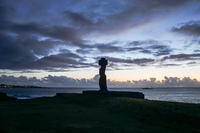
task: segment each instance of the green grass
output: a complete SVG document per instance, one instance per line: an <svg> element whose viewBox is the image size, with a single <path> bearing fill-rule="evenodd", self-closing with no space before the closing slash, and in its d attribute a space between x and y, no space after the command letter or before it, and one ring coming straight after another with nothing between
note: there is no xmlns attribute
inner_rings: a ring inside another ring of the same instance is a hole
<svg viewBox="0 0 200 133"><path fill-rule="evenodd" d="M120 97L112 97L75 94L65 94L58 97L23 100L0 101L0 125L1 133L135 133L157 132L168 133L179 132L183 133L194 132L200 133L200 105L195 104L175 103L154 101L139 99Z"/></svg>

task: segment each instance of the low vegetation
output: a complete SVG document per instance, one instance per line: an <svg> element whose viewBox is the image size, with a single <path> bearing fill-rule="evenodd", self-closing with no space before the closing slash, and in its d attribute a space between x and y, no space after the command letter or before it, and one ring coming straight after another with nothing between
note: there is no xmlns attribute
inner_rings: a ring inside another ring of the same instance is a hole
<svg viewBox="0 0 200 133"><path fill-rule="evenodd" d="M200 104L191 104L167 102L155 101L122 97L115 97L74 94L63 94L58 96L49 98L43 98L23 100L0 101L0 133L64 133L62 132L71 133L143 133L150 132L175 133L179 132L183 133L194 132L200 132L200 128L199 124L200 120Z"/></svg>

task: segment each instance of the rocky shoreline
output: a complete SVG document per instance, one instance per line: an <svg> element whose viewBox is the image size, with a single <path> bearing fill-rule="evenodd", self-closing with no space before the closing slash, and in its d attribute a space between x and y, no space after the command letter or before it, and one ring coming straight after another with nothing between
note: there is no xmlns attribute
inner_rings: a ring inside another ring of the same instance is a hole
<svg viewBox="0 0 200 133"><path fill-rule="evenodd" d="M0 101L14 100L17 100L17 98L7 96L7 94L2 92L0 92Z"/></svg>

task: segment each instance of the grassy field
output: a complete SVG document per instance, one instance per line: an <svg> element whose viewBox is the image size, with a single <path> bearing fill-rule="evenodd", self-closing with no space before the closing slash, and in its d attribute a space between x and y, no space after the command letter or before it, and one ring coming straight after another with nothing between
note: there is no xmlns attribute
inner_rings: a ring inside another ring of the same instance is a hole
<svg viewBox="0 0 200 133"><path fill-rule="evenodd" d="M145 133L149 132L156 133L178 133L187 133L189 132L200 133L200 105L195 104L175 103L154 101L139 99L120 97L113 97L99 96L75 94L62 94L64 95L50 98L43 98L24 100L20 100L0 101L0 133Z"/></svg>

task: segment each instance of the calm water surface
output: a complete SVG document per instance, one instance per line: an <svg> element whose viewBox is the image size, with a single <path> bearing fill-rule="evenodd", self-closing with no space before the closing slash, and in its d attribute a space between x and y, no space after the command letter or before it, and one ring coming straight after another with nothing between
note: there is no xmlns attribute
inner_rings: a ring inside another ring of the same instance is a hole
<svg viewBox="0 0 200 133"><path fill-rule="evenodd" d="M153 100L166 101L180 102L189 103L196 103L200 104L200 87L189 87L187 88L155 88L152 90L137 88L111 88L108 90L113 91L126 91L137 92L141 92L145 95L145 99ZM75 88L0 88L0 92L5 92L9 96L15 97L19 99L26 99L42 97L51 97L56 95L56 93L82 93L83 90L99 90L94 88L93 89Z"/></svg>

